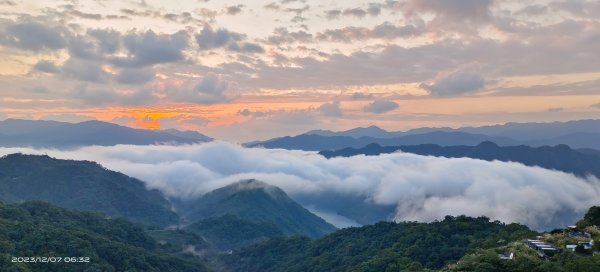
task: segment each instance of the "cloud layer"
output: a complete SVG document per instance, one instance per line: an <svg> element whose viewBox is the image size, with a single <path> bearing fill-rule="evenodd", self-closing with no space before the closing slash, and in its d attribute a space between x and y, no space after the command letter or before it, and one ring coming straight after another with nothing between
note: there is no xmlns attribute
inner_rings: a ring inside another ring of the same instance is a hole
<svg viewBox="0 0 600 272"><path fill-rule="evenodd" d="M37 154L47 154L58 158L94 160L108 168L136 177L146 182L148 187L159 189L171 198L193 198L241 179L255 178L280 187L302 204L322 214L329 214L328 218L339 225L355 220L360 222L360 216L353 216L349 210L363 209L364 213L375 214L389 206L390 215L381 215L379 219L430 221L452 215L486 216L506 222L519 222L537 229L548 229L574 223L590 206L600 204L600 182L596 179L583 180L569 174L515 163L491 162L469 159L451 159L430 157L399 153L376 156L326 159L314 153L299 151L251 149L223 142L213 142L200 145L184 146L135 146L89 147L71 151L37 150L22 148L0 148L0 155L18 152Z"/></svg>

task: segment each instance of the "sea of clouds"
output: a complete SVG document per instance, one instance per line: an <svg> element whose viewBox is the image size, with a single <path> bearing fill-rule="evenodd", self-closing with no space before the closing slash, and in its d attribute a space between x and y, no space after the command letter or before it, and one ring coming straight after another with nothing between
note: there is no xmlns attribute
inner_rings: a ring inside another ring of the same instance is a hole
<svg viewBox="0 0 600 272"><path fill-rule="evenodd" d="M196 145L171 146L167 145L147 146L122 145L107 147L93 146L70 150L37 149L29 148L0 148L0 156L12 153L43 154L58 158L95 161L109 169L121 172L144 181L148 188L160 189L167 197L187 199L198 197L205 193L240 180L254 178L279 187L300 203L337 226L357 225L366 212L376 216L382 207L391 207L390 213L377 219L391 219L399 221L430 221L442 218L446 215L486 216L498 221L522 223L536 229L548 229L572 224L591 206L600 204L600 181L594 177L583 179L567 173L535 167L530 167L517 163L495 161L491 162L466 158L442 158L402 153L327 159L313 152L250 148L225 142L217 141Z"/></svg>

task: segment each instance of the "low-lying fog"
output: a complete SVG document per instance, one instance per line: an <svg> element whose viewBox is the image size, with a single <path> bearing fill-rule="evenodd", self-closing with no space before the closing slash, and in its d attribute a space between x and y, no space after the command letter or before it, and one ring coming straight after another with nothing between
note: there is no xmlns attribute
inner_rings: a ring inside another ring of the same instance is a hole
<svg viewBox="0 0 600 272"><path fill-rule="evenodd" d="M562 172L527 166L517 163L493 162L464 158L452 159L422 156L404 153L327 159L313 152L245 148L238 145L217 141L205 144L182 146L136 146L122 145L110 147L85 147L75 150L45 150L26 148L0 148L0 155L20 152L27 154L47 154L55 158L95 161L110 169L138 178L147 183L147 187L159 189L169 198L193 198L209 191L243 179L255 178L280 187L300 203L338 226L353 225L369 216L402 221L431 221L449 215L485 216L505 222L519 222L536 229L548 229L574 223L590 206L600 204L600 182L594 177L583 179ZM381 214L387 206L389 214Z"/></svg>

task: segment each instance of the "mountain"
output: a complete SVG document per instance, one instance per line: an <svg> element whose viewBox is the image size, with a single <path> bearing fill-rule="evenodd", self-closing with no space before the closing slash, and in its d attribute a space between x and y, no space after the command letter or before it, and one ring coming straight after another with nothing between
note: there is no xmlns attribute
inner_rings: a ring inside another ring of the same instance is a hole
<svg viewBox="0 0 600 272"><path fill-rule="evenodd" d="M348 136L327 136L302 134L297 136L276 138L262 142L257 142L250 144L246 144L247 147L257 147L274 148L291 149L313 151L334 150L348 147L353 148L359 148L372 143L388 146L399 145L433 144L444 145L475 145L484 141L493 141L503 145L509 145L517 143L509 138L499 137L492 137L484 135L459 132L447 132L435 131L422 134L408 135L392 138L381 138L365 137L355 138Z"/></svg>
<svg viewBox="0 0 600 272"><path fill-rule="evenodd" d="M161 246L140 226L121 219L107 219L100 215L93 213L68 210L44 202L27 202L20 204L6 204L0 203L0 271L191 271L208 271L205 265L196 258L186 257L177 257L161 250ZM28 262L18 258L38 257L43 258L53 257L55 261L60 258L60 262L53 263L40 261L34 263L35 258ZM73 259L79 263L72 263Z"/></svg>
<svg viewBox="0 0 600 272"><path fill-rule="evenodd" d="M536 146L545 145L554 145L563 144L568 145L573 148L585 148L600 149L600 133L576 132L578 133L572 133L552 138L540 140L530 141L525 143Z"/></svg>
<svg viewBox="0 0 600 272"><path fill-rule="evenodd" d="M96 163L87 161L60 160L45 156L11 154L0 158L0 200L8 202L21 202L31 200L43 200L62 207L82 210L102 212L111 217L125 217L133 221L164 226L178 223L178 217L171 209L170 203L156 190L147 190L143 182L120 173L108 170Z"/></svg>
<svg viewBox="0 0 600 272"><path fill-rule="evenodd" d="M571 134L585 133L588 134L600 134L600 120L578 120L574 121L539 123L507 123L502 125L498 125L477 127L463 127L456 130L471 133L475 133L496 136L500 136L512 138L519 141L528 141L548 139L557 138Z"/></svg>
<svg viewBox="0 0 600 272"><path fill-rule="evenodd" d="M329 130L313 130L303 134L309 135L332 136L344 136L356 138L366 137L381 138L392 138L402 136L403 132L389 132L385 130L373 125L368 127L360 127L344 131L336 132Z"/></svg>
<svg viewBox="0 0 600 272"><path fill-rule="evenodd" d="M166 129L161 131L181 138L196 140L197 140L201 142L208 142L213 140L213 139L207 136L195 131L185 130L187 131L182 131L174 129L170 128L172 129Z"/></svg>
<svg viewBox="0 0 600 272"><path fill-rule="evenodd" d="M365 128L361 127L344 131L335 132L328 130L315 130L304 133L306 135L315 135L331 137L335 136L356 138L367 137L384 139L404 137L410 135L424 135L435 132L442 132L449 133L458 132L470 134L482 135L507 139L512 139L512 144L524 144L532 146L538 146L566 144L573 148L589 148L600 149L600 142L596 140L600 138L600 120L577 120L575 121L540 123L509 123L497 125L474 127L451 128L447 127L430 128L426 127L413 129L405 131L387 131L376 126L372 126ZM505 145L504 143L490 138L489 141L493 141L501 145ZM431 142L423 142L415 144L425 144L427 143L445 145L439 143ZM384 145L389 145L376 141L372 142ZM459 145L462 143L455 143L452 145ZM348 145L347 147L356 147Z"/></svg>
<svg viewBox="0 0 600 272"><path fill-rule="evenodd" d="M383 222L367 226L342 229L316 240L298 237L286 238L276 238L235 251L230 255L222 256L230 271L425 271L429 269L440 269L448 263L453 263L467 253L477 249L491 248L524 238L535 237L536 233L519 224L504 224L497 221L491 222L486 217L474 218L463 216L454 217L446 216L445 220L428 223L404 222L399 223ZM484 270L468 270L472 271L486 271Z"/></svg>
<svg viewBox="0 0 600 272"><path fill-rule="evenodd" d="M234 216L242 220L260 224L265 223L272 224L284 234L289 235L301 234L311 237L319 237L335 230L335 227L310 212L288 197L286 193L279 188L256 180L244 180L209 192L197 200L183 204L184 207L179 207L185 219L191 222L230 215Z"/></svg>
<svg viewBox="0 0 600 272"><path fill-rule="evenodd" d="M519 123L511 122L504 124L475 127L462 127L458 128L442 127L426 127L413 129L405 131L387 131L376 126L360 127L344 131L314 130L304 133L310 135L333 136L345 136L357 138L363 137L386 138L393 138L401 136L417 134L423 134L436 131L449 132L463 132L473 134L479 134L510 138L519 141L529 141L556 138L574 133L581 133L600 134L600 120L577 120L573 121L561 122L537 123L533 122L527 123Z"/></svg>
<svg viewBox="0 0 600 272"><path fill-rule="evenodd" d="M346 157L358 155L377 155L399 151L421 155L454 158L458 158L465 157L490 161L498 160L508 162L508 161L517 162L530 166L536 166L572 173L578 176L584 177L590 174L600 178L600 157L575 150L565 145L535 147L523 146L513 146L501 147L492 142L487 141L475 146L442 146L429 144L412 146L381 146L374 143L358 149L350 148L346 148L334 151L321 151L320 154L328 158L341 156Z"/></svg>
<svg viewBox="0 0 600 272"><path fill-rule="evenodd" d="M168 143L187 144L210 141L211 138L195 132L170 130L158 131L139 129L135 129L111 123L96 121L87 121L73 124L64 122L32 120L26 120L8 119L0 122L0 146L10 147L25 146L42 147L65 148L94 145L109 146L120 144L145 145L164 143Z"/></svg>

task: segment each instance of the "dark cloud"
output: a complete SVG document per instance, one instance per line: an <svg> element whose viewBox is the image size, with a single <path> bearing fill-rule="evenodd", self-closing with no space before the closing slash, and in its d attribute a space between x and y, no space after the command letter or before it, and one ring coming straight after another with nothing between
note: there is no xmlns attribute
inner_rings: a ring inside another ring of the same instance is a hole
<svg viewBox="0 0 600 272"><path fill-rule="evenodd" d="M101 63L95 61L75 58L69 58L61 67L62 74L71 78L82 81L93 82L100 83L108 81L110 75L102 68Z"/></svg>
<svg viewBox="0 0 600 272"><path fill-rule="evenodd" d="M213 30L211 26L205 25L203 29L200 33L196 35L196 41L201 50L207 50L225 47L226 45L236 43L244 38L242 34L231 32L225 29L221 29Z"/></svg>
<svg viewBox="0 0 600 272"><path fill-rule="evenodd" d="M245 35L229 31L225 29L221 29L213 30L211 26L205 25L202 31L195 36L197 43L201 50L208 50L220 48L224 48L231 51L249 53L261 53L265 51L259 44L244 42L241 41L245 40Z"/></svg>
<svg viewBox="0 0 600 272"><path fill-rule="evenodd" d="M153 92L149 90L143 89L125 93L121 93L110 87L106 86L84 84L80 84L71 91L71 97L78 99L88 105L95 106L118 105L147 105L157 100L157 99Z"/></svg>
<svg viewBox="0 0 600 272"><path fill-rule="evenodd" d="M47 50L56 50L64 48L67 46L67 41L71 34L69 30L64 26L47 23L37 20L32 20L30 21L22 21L16 22L10 21L4 22L2 27L0 27L0 44L23 50L28 50L36 52Z"/></svg>
<svg viewBox="0 0 600 272"><path fill-rule="evenodd" d="M15 6L17 5L16 2L9 0L2 0L1 2L0 0L0 5Z"/></svg>
<svg viewBox="0 0 600 272"><path fill-rule="evenodd" d="M105 53L110 54L116 53L121 47L121 33L114 30L108 29L92 29L87 31L87 34L95 38L97 45L101 52Z"/></svg>
<svg viewBox="0 0 600 272"><path fill-rule="evenodd" d="M268 112L258 111L252 111L246 108L242 109L244 110L239 110L237 113L237 115L239 115L247 117L254 117L258 118L268 116L269 114Z"/></svg>
<svg viewBox="0 0 600 272"><path fill-rule="evenodd" d="M363 111L367 112L379 114L388 112L396 109L400 107L399 106L396 102L388 100L380 99L378 99L364 107Z"/></svg>
<svg viewBox="0 0 600 272"><path fill-rule="evenodd" d="M72 10L70 14L77 17L85 19L96 20L100 20L104 17L100 14L94 13L88 13L82 12L78 10Z"/></svg>
<svg viewBox="0 0 600 272"><path fill-rule="evenodd" d="M212 73L208 73L194 86L190 88L185 86L170 86L167 90L170 98L178 102L187 102L201 104L212 104L224 102L230 99L227 94L232 87L232 83L221 76Z"/></svg>
<svg viewBox="0 0 600 272"><path fill-rule="evenodd" d="M127 51L128 57L113 57L111 61L114 66L136 68L158 64L176 62L181 61L185 59L183 52L188 46L189 35L184 31L180 31L169 35L165 34L158 35L151 30L144 33L130 33L124 36L122 40L123 44Z"/></svg>
<svg viewBox="0 0 600 272"><path fill-rule="evenodd" d="M340 106L340 102L336 100L336 102L325 103L319 106L317 109L322 115L334 117L339 117L343 115L343 112Z"/></svg>
<svg viewBox="0 0 600 272"><path fill-rule="evenodd" d="M443 74L437 77L435 81L431 84L421 84L421 87L429 91L431 95L444 96L454 96L476 91L482 89L485 85L486 81L482 76L474 72L458 70L454 72Z"/></svg>
<svg viewBox="0 0 600 272"><path fill-rule="evenodd" d="M370 100L374 98L374 95L372 94L367 94L358 92L354 92L351 97L354 100Z"/></svg>
<svg viewBox="0 0 600 272"><path fill-rule="evenodd" d="M377 16L381 14L381 5L379 4L371 3L366 9L358 7L354 8L341 9L325 10L325 17L328 19L336 19L342 16L352 16L362 18L368 15L373 16Z"/></svg>
<svg viewBox="0 0 600 272"><path fill-rule="evenodd" d="M463 32L466 31L465 27L470 27L477 28L484 24L489 22L491 18L491 8L494 0L456 0L452 1L440 0L408 0L402 7L405 16L412 17L429 13L435 14L434 19L428 24L432 30L450 30Z"/></svg>
<svg viewBox="0 0 600 272"><path fill-rule="evenodd" d="M150 81L154 79L155 73L153 69L149 68L135 68L131 69L125 68L118 73L115 79L119 83L132 85L143 84Z"/></svg>
<svg viewBox="0 0 600 272"><path fill-rule="evenodd" d="M82 84L75 87L71 92L71 97L78 99L85 103L89 105L96 106L101 106L114 103L118 101L118 96L113 89L105 87L92 87L87 84Z"/></svg>
<svg viewBox="0 0 600 272"><path fill-rule="evenodd" d="M242 12L242 7L243 9L244 5L237 5L233 6L229 6L225 8L225 12L229 15L235 15Z"/></svg>
<svg viewBox="0 0 600 272"><path fill-rule="evenodd" d="M291 32L286 28L281 27L275 29L272 35L267 38L267 41L272 44L276 44L277 45L287 43L304 42L308 42L312 41L313 35L303 30Z"/></svg>
<svg viewBox="0 0 600 272"><path fill-rule="evenodd" d="M342 11L340 10L328 10L324 12L326 13L325 14L326 18L332 20L330 19L335 19L339 18L342 13Z"/></svg>
<svg viewBox="0 0 600 272"><path fill-rule="evenodd" d="M349 15L361 18L367 15L367 11L363 10L365 9L357 8L353 8L351 9L346 9L341 13L344 15Z"/></svg>
<svg viewBox="0 0 600 272"><path fill-rule="evenodd" d="M38 71L50 74L55 74L60 73L60 68L53 63L53 62L45 60L39 60L32 68L32 70Z"/></svg>
<svg viewBox="0 0 600 272"><path fill-rule="evenodd" d="M323 40L341 42L352 42L357 40L380 39L391 39L417 36L425 32L425 28L424 24L412 25L414 24L408 24L401 26L397 26L387 22L386 22L372 28L360 27L346 27L338 29L326 30L315 35L318 40Z"/></svg>

